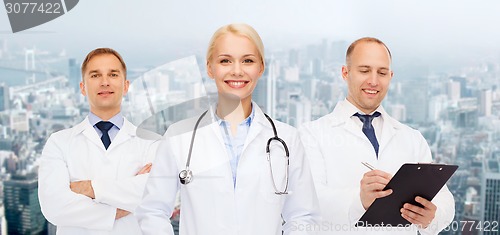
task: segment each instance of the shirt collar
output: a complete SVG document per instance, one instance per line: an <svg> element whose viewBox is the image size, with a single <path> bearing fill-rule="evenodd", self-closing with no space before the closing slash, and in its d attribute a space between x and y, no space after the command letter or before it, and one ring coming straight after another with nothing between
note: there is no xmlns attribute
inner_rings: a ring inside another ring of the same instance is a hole
<svg viewBox="0 0 500 235"><path fill-rule="evenodd" d="M121 129L124 123L124 118L120 111L119 113L114 116L108 120L108 121L112 123L119 129ZM103 120L96 115L91 112L89 112L88 118L91 125L93 126L97 123Z"/></svg>

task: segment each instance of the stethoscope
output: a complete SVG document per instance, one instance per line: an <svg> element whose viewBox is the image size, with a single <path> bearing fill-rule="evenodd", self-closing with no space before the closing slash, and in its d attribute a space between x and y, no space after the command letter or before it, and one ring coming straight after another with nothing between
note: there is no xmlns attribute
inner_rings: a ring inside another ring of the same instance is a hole
<svg viewBox="0 0 500 235"><path fill-rule="evenodd" d="M266 148L267 160L269 162L269 166L272 180L274 189L275 189L275 194L279 195L288 194L287 187L288 189L289 159L289 151L285 141L278 137L276 128L273 121L268 115L264 113L265 116L270 123L272 127L274 133L274 137L271 137L267 142ZM283 147L285 151L285 156L287 164L285 174L286 182L284 190L280 191L277 187L275 182L271 160L270 147L272 141L278 141ZM201 114L196 123L194 127L193 133L191 139L189 151L185 169L180 171L179 176L180 183L186 185L193 181L193 172L189 169L192 151L196 134L197 129L199 124L208 111L208 110Z"/></svg>

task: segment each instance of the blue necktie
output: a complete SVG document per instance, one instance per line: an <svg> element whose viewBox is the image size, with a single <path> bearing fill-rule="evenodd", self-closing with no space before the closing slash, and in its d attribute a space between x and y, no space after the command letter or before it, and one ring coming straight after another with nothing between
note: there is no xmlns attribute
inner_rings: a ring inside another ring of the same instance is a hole
<svg viewBox="0 0 500 235"><path fill-rule="evenodd" d="M362 131L366 136L369 140L374 148L377 157L378 159L378 154L379 146L378 141L377 141L373 126L371 122L375 117L379 117L381 115L378 111L371 115L364 115L357 113L356 113L352 116L357 116L363 123Z"/></svg>
<svg viewBox="0 0 500 235"><path fill-rule="evenodd" d="M101 140L103 143L106 149L108 148L111 143L110 137L108 133L108 131L112 128L114 124L110 122L106 121L101 121L95 124L98 129L101 130L102 133Z"/></svg>

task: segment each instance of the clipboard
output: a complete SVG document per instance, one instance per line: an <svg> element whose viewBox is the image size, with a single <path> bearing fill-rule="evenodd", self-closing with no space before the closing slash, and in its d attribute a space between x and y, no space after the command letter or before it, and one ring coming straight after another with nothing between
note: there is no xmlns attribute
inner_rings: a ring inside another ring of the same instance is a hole
<svg viewBox="0 0 500 235"><path fill-rule="evenodd" d="M419 206L423 206L415 201L415 196L420 196L431 201L458 168L458 165L433 164L411 164L407 163L402 166L392 178L383 190L393 189L393 193L385 197L376 199L358 221L355 225L356 227L391 226L393 227L410 225L411 223L402 217L400 210L406 202Z"/></svg>

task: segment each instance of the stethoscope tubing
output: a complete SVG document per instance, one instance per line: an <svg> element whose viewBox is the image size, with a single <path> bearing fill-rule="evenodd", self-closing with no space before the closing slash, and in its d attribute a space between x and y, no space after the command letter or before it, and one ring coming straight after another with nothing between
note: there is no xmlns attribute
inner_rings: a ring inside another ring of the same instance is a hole
<svg viewBox="0 0 500 235"><path fill-rule="evenodd" d="M278 137L277 130L273 121L268 115L264 113L265 116L271 125L273 130L274 136L267 141L266 150L267 159L269 163L270 171L274 189L275 189L275 194L279 195L288 194L288 185L289 151L285 141ZM270 146L272 141L279 141L282 145L284 147L286 160L287 162L285 175L286 179L285 189L282 191L278 190L275 182L272 167L270 156ZM179 179L181 183L185 185L189 183L193 180L193 176L192 172L189 168L191 159L192 151L196 134L199 124L208 111L207 109L205 112L201 114L196 123L194 127L193 133L191 137L190 148L189 147L188 157L186 161L185 169L179 173Z"/></svg>

